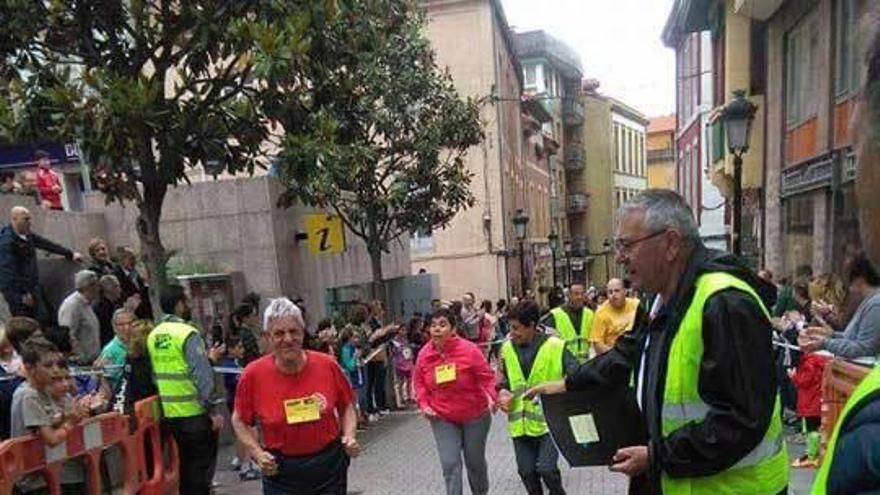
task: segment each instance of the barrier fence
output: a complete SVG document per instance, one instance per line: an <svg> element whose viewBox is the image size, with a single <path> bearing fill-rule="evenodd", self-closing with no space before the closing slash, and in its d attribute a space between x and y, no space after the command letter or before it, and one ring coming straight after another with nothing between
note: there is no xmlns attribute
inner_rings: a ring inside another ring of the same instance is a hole
<svg viewBox="0 0 880 495"><path fill-rule="evenodd" d="M142 494L147 495L161 495L177 493L179 476L177 447L170 434L162 432L160 426L161 415L157 396L136 402L133 417L113 412L90 418L69 431L67 440L51 448L36 436L20 437L3 441L0 445L0 495L12 495L16 482L28 475L38 475L44 479L50 495L61 495L61 466L68 461L82 458L87 488L84 493L91 495L106 493L101 474L102 455L110 448L117 447L121 453L122 481L121 489L124 495Z"/></svg>
<svg viewBox="0 0 880 495"><path fill-rule="evenodd" d="M823 373L822 396L822 402L821 433L823 446L827 445L834 428L846 403L853 391L872 368L837 358L829 362L826 366Z"/></svg>

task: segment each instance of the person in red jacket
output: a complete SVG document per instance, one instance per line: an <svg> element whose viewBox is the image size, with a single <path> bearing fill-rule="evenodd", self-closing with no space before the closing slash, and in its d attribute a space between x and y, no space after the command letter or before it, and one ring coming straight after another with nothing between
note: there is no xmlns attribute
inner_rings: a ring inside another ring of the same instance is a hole
<svg viewBox="0 0 880 495"><path fill-rule="evenodd" d="M413 375L413 381L419 409L430 422L440 458L447 495L461 495L463 490L462 469L462 452L467 471L471 494L484 495L489 491L488 467L485 454L486 440L491 424L491 417L496 408L497 392L495 386L495 376L478 346L456 334L457 314L445 308L441 308L432 315L430 322L430 340L419 353Z"/></svg>
<svg viewBox="0 0 880 495"><path fill-rule="evenodd" d="M42 150L37 150L34 155L35 161L38 168L37 173L37 187L43 204L49 208L55 210L63 210L61 199L62 187L60 179L56 173L51 169L51 161L48 153Z"/></svg>
<svg viewBox="0 0 880 495"><path fill-rule="evenodd" d="M813 352L802 355L797 368L789 370L789 376L797 391L797 413L803 420L808 435L813 432L817 432L821 423L821 402L823 373L825 366L831 358L829 356ZM817 459L806 454L793 462L793 467L814 467L818 465Z"/></svg>

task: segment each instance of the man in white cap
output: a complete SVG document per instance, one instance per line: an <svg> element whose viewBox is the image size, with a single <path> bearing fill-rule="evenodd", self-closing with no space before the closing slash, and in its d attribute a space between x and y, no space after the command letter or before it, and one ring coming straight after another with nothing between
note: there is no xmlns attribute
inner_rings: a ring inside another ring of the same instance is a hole
<svg viewBox="0 0 880 495"><path fill-rule="evenodd" d="M75 278L75 290L65 298L60 307L58 313L59 325L67 327L70 333L72 352L72 359L82 364L92 364L101 351L100 338L100 323L91 306L92 302L97 299L99 278L93 271L83 270L76 273Z"/></svg>

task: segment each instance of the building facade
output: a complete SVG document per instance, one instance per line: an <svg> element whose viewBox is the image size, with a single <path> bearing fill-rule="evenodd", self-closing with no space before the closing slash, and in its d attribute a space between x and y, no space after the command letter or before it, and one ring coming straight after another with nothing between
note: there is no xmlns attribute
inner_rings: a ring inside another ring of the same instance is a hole
<svg viewBox="0 0 880 495"><path fill-rule="evenodd" d="M732 225L734 170L734 156L728 152L723 114L723 108L731 99L734 91L743 91L757 109L753 120L749 150L742 155L742 213L741 246L743 258L755 269L762 263L763 247L764 191L763 187L764 167L766 73L764 69L766 54L766 24L736 12L736 0L705 0L694 2L682 2L675 6L666 29L670 38L678 31L682 37L708 34L710 39L711 85L707 126L704 137L708 177L721 194L728 206L728 217Z"/></svg>
<svg viewBox="0 0 880 495"><path fill-rule="evenodd" d="M712 183L708 174L711 162L707 139L710 122L710 112L713 107L713 73L711 32L705 31L693 33L681 29L679 23L681 6L690 2L676 1L663 33L664 44L676 51L676 118L675 151L677 191L684 197L693 210L704 243L710 247L724 250L728 249L727 206L725 199L716 185Z"/></svg>
<svg viewBox="0 0 880 495"><path fill-rule="evenodd" d="M847 255L858 249L859 235L853 183L855 179L855 158L849 126L860 81L863 76L856 43L859 22L870 2L861 0L771 1L741 0L736 5L736 12L757 22L766 22L767 57L765 70L767 80L766 171L766 265L778 273L791 275L799 265L811 265L816 273L840 272Z"/></svg>
<svg viewBox="0 0 880 495"><path fill-rule="evenodd" d="M584 112L580 97L580 82L583 74L580 57L576 51L542 30L515 34L517 54L523 70L524 94L533 101L540 102L552 117L550 121L543 123L543 132L561 145L559 150L550 161L550 212L551 232L529 232L535 245L543 243L549 248L547 234L557 235L560 247L555 254L551 253L556 261L557 283L586 280L586 266L584 262L587 255L586 218L589 207L588 198L584 190L570 187L572 183L580 182L585 172L585 158L583 142Z"/></svg>
<svg viewBox="0 0 880 495"><path fill-rule="evenodd" d="M527 181L522 158L522 118L520 100L522 92L522 72L516 59L512 36L499 0L427 0L421 3L428 16L427 35L436 53L438 65L448 69L459 92L464 96L496 96L494 104L485 106L481 116L486 125L484 142L469 151L464 160L472 177L471 188L476 200L474 207L459 213L445 230L414 233L411 244L412 273L423 271L440 276L440 298L458 299L466 292L473 292L480 298L495 299L521 293L519 253L512 220L516 210L527 207L523 186Z"/></svg>
<svg viewBox="0 0 880 495"><path fill-rule="evenodd" d="M675 114L651 118L648 126L646 142L647 156L647 183L649 188L655 188L676 190L676 175L674 153L676 119Z"/></svg>
<svg viewBox="0 0 880 495"><path fill-rule="evenodd" d="M570 188L584 193L589 199L590 208L585 227L584 235L588 241L587 252L584 261L588 269L587 281L592 285L602 285L617 273L610 247L613 236L617 210L625 201L647 188L647 163L646 140L648 119L638 111L616 99L600 94L598 81L588 80L583 82L582 93L586 117L583 138L586 161L586 173L576 182L570 182Z"/></svg>

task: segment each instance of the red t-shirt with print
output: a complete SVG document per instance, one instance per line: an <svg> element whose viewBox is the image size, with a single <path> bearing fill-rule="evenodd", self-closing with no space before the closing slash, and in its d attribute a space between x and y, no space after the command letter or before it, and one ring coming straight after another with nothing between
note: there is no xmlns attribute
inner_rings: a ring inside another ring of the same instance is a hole
<svg viewBox="0 0 880 495"><path fill-rule="evenodd" d="M242 421L250 425L259 422L263 436L265 449L276 450L287 456L303 456L319 452L341 435L339 419L347 407L353 403L353 392L350 384L336 361L331 356L306 350L307 356L306 366L296 375L285 374L276 367L273 354L265 356L249 364L242 374L236 391L235 409ZM316 398L320 409L320 419L309 419L308 408L295 410L296 404L302 404L301 399Z"/></svg>

